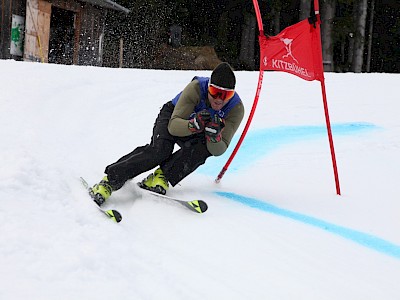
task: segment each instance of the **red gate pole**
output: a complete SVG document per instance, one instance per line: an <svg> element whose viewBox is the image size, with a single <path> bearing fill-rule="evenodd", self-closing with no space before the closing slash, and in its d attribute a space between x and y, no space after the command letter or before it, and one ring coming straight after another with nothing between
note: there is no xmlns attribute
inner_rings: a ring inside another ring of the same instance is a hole
<svg viewBox="0 0 400 300"><path fill-rule="evenodd" d="M333 140L330 121L326 93L324 76L323 75L321 81L320 79L323 102L325 117L326 125L327 129L330 148L332 162L334 174L337 195L341 195L339 179L338 173L335 153ZM314 0L314 11L317 18L316 27L317 35L319 39L318 45L318 49L317 53L319 56L319 60L322 63L321 35L320 32L320 21L319 4L318 0ZM323 71L323 65L322 68Z"/></svg>
<svg viewBox="0 0 400 300"><path fill-rule="evenodd" d="M227 170L232 161L239 149L246 135L253 118L258 102L261 90L263 77L264 72L262 66L261 61L260 62L260 67L258 83L256 93L248 120L238 142L235 147L232 153L224 166L215 180L216 183L219 183L222 178ZM259 37L264 36L263 26L260 12L257 0L253 0L253 3L257 19L259 31ZM260 45L261 47L261 39L259 39ZM261 59L261 55L260 58Z"/></svg>

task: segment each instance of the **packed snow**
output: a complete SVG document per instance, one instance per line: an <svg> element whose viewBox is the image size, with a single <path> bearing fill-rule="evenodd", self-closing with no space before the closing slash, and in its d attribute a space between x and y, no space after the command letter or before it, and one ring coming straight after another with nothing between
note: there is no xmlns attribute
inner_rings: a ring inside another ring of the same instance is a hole
<svg viewBox="0 0 400 300"><path fill-rule="evenodd" d="M80 183L80 175L93 185L102 178L105 167L133 149L150 141L153 123L162 105L173 98L196 75L209 76L211 71L179 71L99 68L19 62L4 59L0 64L0 153L2 160L0 170L0 299L61 299L169 299L173 300L256 299L347 299L351 300L400 299L400 129L399 74L325 74L327 94L342 195L336 193L322 100L320 81L308 82L289 74L266 72L255 116L242 146L219 185L214 181L233 149L244 127L254 100L259 72L237 71L237 90L246 105L246 116L226 154L213 157L178 185L168 191L168 195L187 200L204 199L210 208L203 214L196 214L182 207L140 192L135 184L149 173L138 176L112 195L107 205L122 212L123 220L117 224L98 212Z"/></svg>

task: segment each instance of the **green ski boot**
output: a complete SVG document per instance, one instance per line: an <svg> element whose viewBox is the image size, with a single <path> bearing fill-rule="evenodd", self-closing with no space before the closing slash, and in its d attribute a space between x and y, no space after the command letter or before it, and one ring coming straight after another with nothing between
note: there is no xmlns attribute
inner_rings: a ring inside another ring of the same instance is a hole
<svg viewBox="0 0 400 300"><path fill-rule="evenodd" d="M106 175L98 184L96 184L91 188L90 193L94 201L100 206L109 198L112 192L112 188L108 181L108 179Z"/></svg>
<svg viewBox="0 0 400 300"><path fill-rule="evenodd" d="M155 170L154 174L151 174L144 179L139 184L140 187L160 194L165 195L169 187L169 185L168 181L162 171L161 168L157 168L159 169Z"/></svg>

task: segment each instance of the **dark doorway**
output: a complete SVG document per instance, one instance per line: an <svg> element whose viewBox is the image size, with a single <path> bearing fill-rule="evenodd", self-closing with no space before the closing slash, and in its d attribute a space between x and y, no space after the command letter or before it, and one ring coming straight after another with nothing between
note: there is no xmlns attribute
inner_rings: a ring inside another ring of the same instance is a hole
<svg viewBox="0 0 400 300"><path fill-rule="evenodd" d="M68 65L73 64L74 50L74 33L75 13L71 11L66 10L52 6L50 25L49 55L49 63L66 64Z"/></svg>

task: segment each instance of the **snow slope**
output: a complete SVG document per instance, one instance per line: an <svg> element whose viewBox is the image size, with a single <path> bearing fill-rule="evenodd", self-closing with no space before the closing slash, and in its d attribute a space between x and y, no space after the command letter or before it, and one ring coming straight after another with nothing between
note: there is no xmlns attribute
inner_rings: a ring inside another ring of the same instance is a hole
<svg viewBox="0 0 400 300"><path fill-rule="evenodd" d="M162 104L171 99L196 75L208 76L211 72L113 69L4 61L0 62L0 153L2 160L0 167L0 299L218 299L400 299L400 204L399 200L400 164L400 103L398 99L400 79L399 74L326 74L326 85L342 192L342 196L336 195L319 82L307 82L285 73L266 73L259 104L248 137L219 185L213 182L229 156L245 124L244 120L235 140L224 156L211 158L193 174L169 191L170 195L186 199L205 199L210 209L203 215L197 215L175 205L142 194L135 185L145 174L128 183L111 197L108 205L121 211L124 220L116 225L97 212L80 186L79 175L94 183L102 179L104 167L138 146L149 142L153 123ZM237 72L237 90L245 103L247 120L256 90L258 72Z"/></svg>

